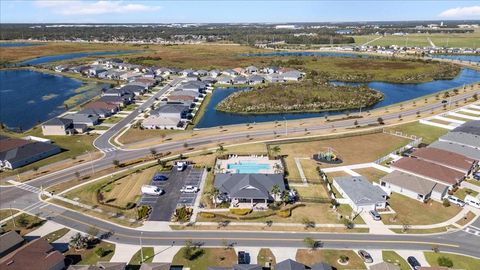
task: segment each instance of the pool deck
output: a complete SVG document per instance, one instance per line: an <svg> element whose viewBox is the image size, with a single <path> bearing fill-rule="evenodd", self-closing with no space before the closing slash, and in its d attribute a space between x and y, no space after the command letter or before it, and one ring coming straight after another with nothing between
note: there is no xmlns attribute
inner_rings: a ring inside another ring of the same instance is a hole
<svg viewBox="0 0 480 270"><path fill-rule="evenodd" d="M262 168L255 172L245 172L248 173L273 174L283 172L282 164L280 160L269 160L268 156L258 155L244 156L230 155L228 159L217 159L215 167L215 173L230 173L234 174L239 172L237 168L232 169L230 165L240 165L245 164L246 167L250 166L255 167L255 165L261 165ZM264 169L262 167L267 167L269 168ZM244 173L243 171L239 173Z"/></svg>

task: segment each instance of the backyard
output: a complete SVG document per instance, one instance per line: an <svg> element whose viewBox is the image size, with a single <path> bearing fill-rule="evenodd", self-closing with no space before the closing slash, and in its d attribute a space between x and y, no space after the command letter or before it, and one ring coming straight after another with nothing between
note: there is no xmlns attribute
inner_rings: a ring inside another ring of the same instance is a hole
<svg viewBox="0 0 480 270"><path fill-rule="evenodd" d="M379 179L380 179L388 174L387 172L371 167L367 168L358 169L352 170L366 178L371 182L379 183L380 182Z"/></svg>
<svg viewBox="0 0 480 270"><path fill-rule="evenodd" d="M367 269L365 265L361 259L354 251L350 250L339 250L319 249L315 250L299 249L296 255L296 261L297 261L306 265L311 266L316 263L325 262L333 266L338 270L351 269ZM338 262L340 256L348 256L348 264L343 265Z"/></svg>

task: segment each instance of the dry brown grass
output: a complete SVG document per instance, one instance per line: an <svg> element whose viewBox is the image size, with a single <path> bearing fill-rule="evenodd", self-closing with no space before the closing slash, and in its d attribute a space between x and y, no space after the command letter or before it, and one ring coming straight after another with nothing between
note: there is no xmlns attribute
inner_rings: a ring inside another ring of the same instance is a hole
<svg viewBox="0 0 480 270"><path fill-rule="evenodd" d="M364 169L359 169L353 170L368 179L370 182L374 182L379 183L379 179L380 179L388 174L388 173L385 172L374 168L362 168Z"/></svg>

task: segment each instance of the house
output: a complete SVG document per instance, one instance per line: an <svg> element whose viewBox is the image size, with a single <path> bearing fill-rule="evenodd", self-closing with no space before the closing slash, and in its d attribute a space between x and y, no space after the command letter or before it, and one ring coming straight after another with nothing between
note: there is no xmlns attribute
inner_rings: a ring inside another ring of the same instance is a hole
<svg viewBox="0 0 480 270"><path fill-rule="evenodd" d="M73 124L84 124L90 127L95 125L98 124L99 120L99 116L88 111L80 111L80 112L69 114L64 115L63 118L67 119L71 119L73 122Z"/></svg>
<svg viewBox="0 0 480 270"><path fill-rule="evenodd" d="M231 76L231 77L235 76L240 75L238 72L232 69L226 69L228 70L224 70L222 73L222 75Z"/></svg>
<svg viewBox="0 0 480 270"><path fill-rule="evenodd" d="M461 154L456 153L430 147L426 148L425 147L414 150L410 156L426 161L447 167L461 172L465 174L465 175L469 175L476 166L478 162Z"/></svg>
<svg viewBox="0 0 480 270"><path fill-rule="evenodd" d="M480 150L468 146L455 143L447 142L437 141L429 145L429 148L435 148L455 153L466 156L467 157L475 160L478 162L480 159Z"/></svg>
<svg viewBox="0 0 480 270"><path fill-rule="evenodd" d="M144 77L139 77L141 78L137 78L133 81L128 84L140 85L143 86L147 89L157 84L158 81L156 79Z"/></svg>
<svg viewBox="0 0 480 270"><path fill-rule="evenodd" d="M109 103L117 105L121 107L131 103L133 99L131 95L127 95L123 96L103 96L97 101Z"/></svg>
<svg viewBox="0 0 480 270"><path fill-rule="evenodd" d="M141 73L135 72L126 72L122 74L119 77L120 80L129 81L134 80L136 78L141 76Z"/></svg>
<svg viewBox="0 0 480 270"><path fill-rule="evenodd" d="M272 73L267 75L266 74L265 79L270 82L275 83L285 82L283 75L275 73Z"/></svg>
<svg viewBox="0 0 480 270"><path fill-rule="evenodd" d="M57 65L59 66L55 66L54 70L57 72L64 72L69 70L70 65Z"/></svg>
<svg viewBox="0 0 480 270"><path fill-rule="evenodd" d="M198 70L193 73L196 74L198 76L206 76L208 73L208 71L204 70Z"/></svg>
<svg viewBox="0 0 480 270"><path fill-rule="evenodd" d="M234 71L238 74L236 75L244 74L245 72L245 70L243 68L239 67L235 68L232 70Z"/></svg>
<svg viewBox="0 0 480 270"><path fill-rule="evenodd" d="M1 137L0 140L0 168L9 169L14 169L23 166L59 153L61 152L61 149L53 144L35 141L30 141L5 137Z"/></svg>
<svg viewBox="0 0 480 270"><path fill-rule="evenodd" d="M217 83L224 84L230 84L232 83L232 79L234 79L230 76L222 75L216 78L217 79Z"/></svg>
<svg viewBox="0 0 480 270"><path fill-rule="evenodd" d="M188 115L189 111L189 106L182 105L178 104L165 104L167 105L163 105L156 109L151 112L150 115L153 115L167 117L180 117L180 119L186 119Z"/></svg>
<svg viewBox="0 0 480 270"><path fill-rule="evenodd" d="M279 68L274 66L272 66L268 67L263 68L263 70L262 71L267 74L270 74L279 73Z"/></svg>
<svg viewBox="0 0 480 270"><path fill-rule="evenodd" d="M116 104L106 102L98 101L92 101L94 102L90 102L84 105L83 108L90 109L99 109L108 110L111 114L115 114L119 110L119 106Z"/></svg>
<svg viewBox="0 0 480 270"><path fill-rule="evenodd" d="M276 264L275 267L276 270L303 270L310 269L305 265L290 259L287 259Z"/></svg>
<svg viewBox="0 0 480 270"><path fill-rule="evenodd" d="M232 80L232 83L235 84L247 84L248 82L247 78L244 76L236 76L238 77L234 77Z"/></svg>
<svg viewBox="0 0 480 270"><path fill-rule="evenodd" d="M387 202L387 193L383 191L381 187L371 184L367 179L361 176L346 176L344 177L334 177L333 185L343 197L352 208L353 210L357 212L375 210L378 208L386 208Z"/></svg>
<svg viewBox="0 0 480 270"><path fill-rule="evenodd" d="M95 115L99 117L100 118L106 118L112 115L111 111L109 110L104 109L100 108L84 108L78 112L78 114L91 115Z"/></svg>
<svg viewBox="0 0 480 270"><path fill-rule="evenodd" d="M221 73L219 70L214 69L214 70L209 71L208 74L210 76L214 78L218 77Z"/></svg>
<svg viewBox="0 0 480 270"><path fill-rule="evenodd" d="M37 238L12 252L0 259L0 269L5 270L33 270L31 269L40 270L61 270L65 268L65 257L59 252L53 249L52 245L49 244L48 241L43 238Z"/></svg>
<svg viewBox="0 0 480 270"><path fill-rule="evenodd" d="M369 269L372 270L400 270L402 269L398 266L390 263L385 262L381 262L379 263L375 263L377 264L370 265Z"/></svg>
<svg viewBox="0 0 480 270"><path fill-rule="evenodd" d="M190 69L187 69L180 71L179 74L180 75L185 77L189 75L190 74L194 75L192 74L194 74L194 70Z"/></svg>
<svg viewBox="0 0 480 270"><path fill-rule="evenodd" d="M241 204L245 207L255 207L259 205L266 207L267 203L278 199L280 198L273 198L273 194L271 194L273 186L278 186L280 192L285 191L285 186L283 176L282 174L260 174L238 173L234 174L226 173L220 173L215 175L214 186L219 190L221 194L225 195L231 203L231 207L237 207Z"/></svg>
<svg viewBox="0 0 480 270"><path fill-rule="evenodd" d="M446 134L439 138L438 141L443 142L455 143L457 144L466 146L474 148L478 150L480 150L480 135L470 133L460 132L455 132L455 129Z"/></svg>
<svg viewBox="0 0 480 270"><path fill-rule="evenodd" d="M155 77L155 73L151 71L147 71L143 74L143 78L154 79Z"/></svg>
<svg viewBox="0 0 480 270"><path fill-rule="evenodd" d="M447 167L419 159L410 157L405 157L396 161L390 165L391 168L407 173L415 175L421 177L452 187L457 185L465 178L465 174L456 170L451 169Z"/></svg>
<svg viewBox="0 0 480 270"><path fill-rule="evenodd" d="M82 73L80 74L88 73L88 71L90 67L91 66L82 65L80 66L71 67L69 70L74 73Z"/></svg>
<svg viewBox="0 0 480 270"><path fill-rule="evenodd" d="M145 85L139 85L130 83L118 89L118 91L120 94L120 96L131 94L135 96L138 96L143 95L148 87L145 87Z"/></svg>
<svg viewBox="0 0 480 270"><path fill-rule="evenodd" d="M42 134L46 136L55 135L66 135L71 134L73 122L71 119L61 118L52 118L42 124Z"/></svg>
<svg viewBox="0 0 480 270"><path fill-rule="evenodd" d="M91 76L96 76L100 73L105 72L106 70L103 66L99 65L95 65L97 66L91 66L88 70L88 75Z"/></svg>
<svg viewBox="0 0 480 270"><path fill-rule="evenodd" d="M207 88L207 84L205 82L197 81L193 81L189 82L186 82L179 86L179 90L180 89L184 91L193 91L201 93L203 93L205 92Z"/></svg>
<svg viewBox="0 0 480 270"><path fill-rule="evenodd" d="M195 100L196 99L194 96L188 95L169 95L167 98L167 104L182 104L186 106L190 106Z"/></svg>
<svg viewBox="0 0 480 270"><path fill-rule="evenodd" d="M257 75L252 75L250 76L249 76L247 80L248 82L248 84L254 85L261 84L265 82L265 78L261 76Z"/></svg>
<svg viewBox="0 0 480 270"><path fill-rule="evenodd" d="M183 82L198 81L199 79L199 78L196 74L192 73L187 74L183 79Z"/></svg>
<svg viewBox="0 0 480 270"><path fill-rule="evenodd" d="M169 96L180 95L186 95L190 96L195 97L195 98L200 96L201 94L196 91L189 91L181 90L177 90L172 92L171 92Z"/></svg>
<svg viewBox="0 0 480 270"><path fill-rule="evenodd" d="M96 264L92 265L71 265L66 269L69 270L125 270L126 268L126 263L112 262L97 262Z"/></svg>
<svg viewBox="0 0 480 270"><path fill-rule="evenodd" d="M260 266L255 264L237 264L230 267L209 267L206 269L211 270L260 270L264 269Z"/></svg>
<svg viewBox="0 0 480 270"><path fill-rule="evenodd" d="M424 202L431 198L438 201L442 201L448 191L448 186L443 184L410 174L396 170L391 173L387 175L380 179L380 185L387 188L391 191L410 197L410 198Z"/></svg>
<svg viewBox="0 0 480 270"><path fill-rule="evenodd" d="M288 81L298 81L303 78L304 74L301 72L294 70L293 71L289 71L281 74L281 77L283 77L283 80Z"/></svg>
<svg viewBox="0 0 480 270"><path fill-rule="evenodd" d="M5 256L18 248L23 245L25 241L17 232L14 231L10 231L0 235L0 258L4 257Z"/></svg>
<svg viewBox="0 0 480 270"><path fill-rule="evenodd" d="M249 66L245 68L245 72L249 74L257 74L258 70L257 67L253 66Z"/></svg>
<svg viewBox="0 0 480 270"><path fill-rule="evenodd" d="M184 122L182 121L180 116L174 116L151 115L142 122L142 127L146 129L184 129L186 126Z"/></svg>
<svg viewBox="0 0 480 270"><path fill-rule="evenodd" d="M333 270L333 268L330 264L323 262L319 262L321 263L317 263L313 265L312 264L311 270Z"/></svg>
<svg viewBox="0 0 480 270"><path fill-rule="evenodd" d="M167 76L172 74L172 70L168 68L162 67L160 68L158 68L154 69L155 74L159 76Z"/></svg>
<svg viewBox="0 0 480 270"><path fill-rule="evenodd" d="M140 267L140 269L138 270L170 270L171 266L171 264L169 263L148 263L144 262Z"/></svg>

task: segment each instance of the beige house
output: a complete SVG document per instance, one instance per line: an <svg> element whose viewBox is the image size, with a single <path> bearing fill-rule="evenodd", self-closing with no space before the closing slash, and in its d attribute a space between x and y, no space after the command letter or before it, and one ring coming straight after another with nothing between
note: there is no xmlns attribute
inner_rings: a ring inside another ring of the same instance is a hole
<svg viewBox="0 0 480 270"><path fill-rule="evenodd" d="M54 118L48 121L47 121L42 124L42 133L47 136L50 135L64 135L71 134L72 132L73 120L69 119L59 118Z"/></svg>

